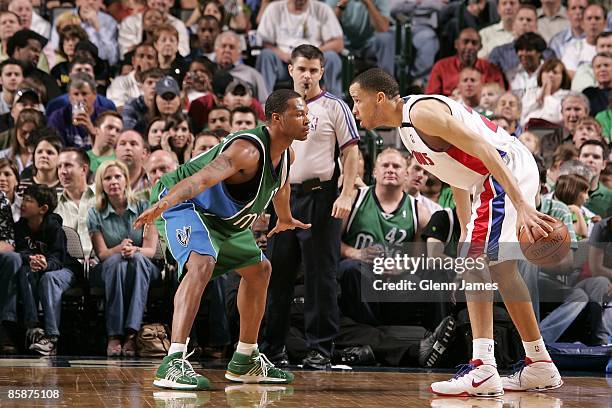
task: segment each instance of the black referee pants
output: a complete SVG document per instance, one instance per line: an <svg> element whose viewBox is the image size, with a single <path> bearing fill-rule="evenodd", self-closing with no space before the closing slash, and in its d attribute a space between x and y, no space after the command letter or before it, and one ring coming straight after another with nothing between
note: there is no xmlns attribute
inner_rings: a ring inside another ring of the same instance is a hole
<svg viewBox="0 0 612 408"><path fill-rule="evenodd" d="M322 189L304 193L292 185L291 200L291 209L293 217L305 223L312 223L311 229L306 230L298 229L274 235L269 241L267 254L272 266L272 273L269 285L262 349L269 354L278 353L285 344L290 324L290 312L296 276L299 266L303 263L305 292L304 297L304 328L307 345L309 349L318 351L325 356L331 356L333 342L339 331L339 319L336 277L340 254L341 220L331 217L333 204L339 194L334 182ZM274 213L270 222L270 229L275 226L277 218Z"/></svg>

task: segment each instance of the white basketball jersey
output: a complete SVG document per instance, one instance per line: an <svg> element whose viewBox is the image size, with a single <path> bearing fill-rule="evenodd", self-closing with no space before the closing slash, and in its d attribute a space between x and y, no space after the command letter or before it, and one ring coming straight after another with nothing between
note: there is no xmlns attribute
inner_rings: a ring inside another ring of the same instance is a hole
<svg viewBox="0 0 612 408"><path fill-rule="evenodd" d="M472 156L453 145L445 151L434 150L427 145L412 126L409 114L411 108L415 102L425 99L436 99L446 104L450 109L452 115L463 123L466 127L482 136L485 141L497 149L504 161L508 162L514 154L519 153L522 145L519 140L491 121L473 110L447 97L439 95L417 95L404 98L404 103L402 126L399 130L402 141L418 162L429 172L450 185L470 191L474 186L480 186L489 173L485 165L479 158Z"/></svg>

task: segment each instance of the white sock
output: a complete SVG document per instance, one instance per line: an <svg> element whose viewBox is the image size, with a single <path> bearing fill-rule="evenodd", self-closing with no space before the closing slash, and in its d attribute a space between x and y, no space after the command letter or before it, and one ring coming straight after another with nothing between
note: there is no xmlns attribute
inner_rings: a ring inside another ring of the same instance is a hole
<svg viewBox="0 0 612 408"><path fill-rule="evenodd" d="M485 364L496 366L496 363L494 353L494 340L487 338L477 338L473 340L473 360L479 359Z"/></svg>
<svg viewBox="0 0 612 408"><path fill-rule="evenodd" d="M240 342L239 340L236 351L237 352L244 355L251 356L252 352L258 348L258 347L257 343L252 344Z"/></svg>
<svg viewBox="0 0 612 408"><path fill-rule="evenodd" d="M169 349L168 354L169 355L179 352L183 353L185 352L187 348L187 344L181 343L171 343L171 345Z"/></svg>
<svg viewBox="0 0 612 408"><path fill-rule="evenodd" d="M534 341L528 342L522 341L526 355L530 360L535 361L551 361L550 356L545 346L543 339L539 338L540 339Z"/></svg>

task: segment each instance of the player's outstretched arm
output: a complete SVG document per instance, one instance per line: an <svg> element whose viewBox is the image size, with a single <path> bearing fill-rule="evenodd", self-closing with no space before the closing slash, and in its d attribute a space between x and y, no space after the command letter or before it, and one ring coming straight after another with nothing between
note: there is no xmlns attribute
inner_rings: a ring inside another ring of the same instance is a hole
<svg viewBox="0 0 612 408"><path fill-rule="evenodd" d="M189 177L184 179L171 188L167 195L160 200L154 205L141 214L134 223L135 228L151 223L165 211L170 208L176 205L192 198L209 188L230 177L242 170L258 166L260 153L256 146L249 141L239 139L235 141L223 152L199 171Z"/></svg>
<svg viewBox="0 0 612 408"><path fill-rule="evenodd" d="M554 222L553 218L536 210L533 205L528 204L524 199L516 182L495 148L478 134L470 130L460 121L451 115L448 107L442 103L434 100L424 100L416 103L411 109L410 116L412 123L416 129L430 135L440 137L463 151L480 159L493 176L501 185L517 210L518 215L517 230L526 225L529 239L533 242L532 228L538 229L541 235L547 236L552 228L547 222Z"/></svg>

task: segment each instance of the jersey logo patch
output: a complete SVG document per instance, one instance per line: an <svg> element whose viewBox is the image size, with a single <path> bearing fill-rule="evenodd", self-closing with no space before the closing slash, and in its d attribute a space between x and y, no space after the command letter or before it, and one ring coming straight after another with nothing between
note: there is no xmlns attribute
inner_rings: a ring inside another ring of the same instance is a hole
<svg viewBox="0 0 612 408"><path fill-rule="evenodd" d="M183 247L187 247L190 238L191 232L191 226L185 226L181 229L177 229L176 232L176 236L177 240Z"/></svg>

